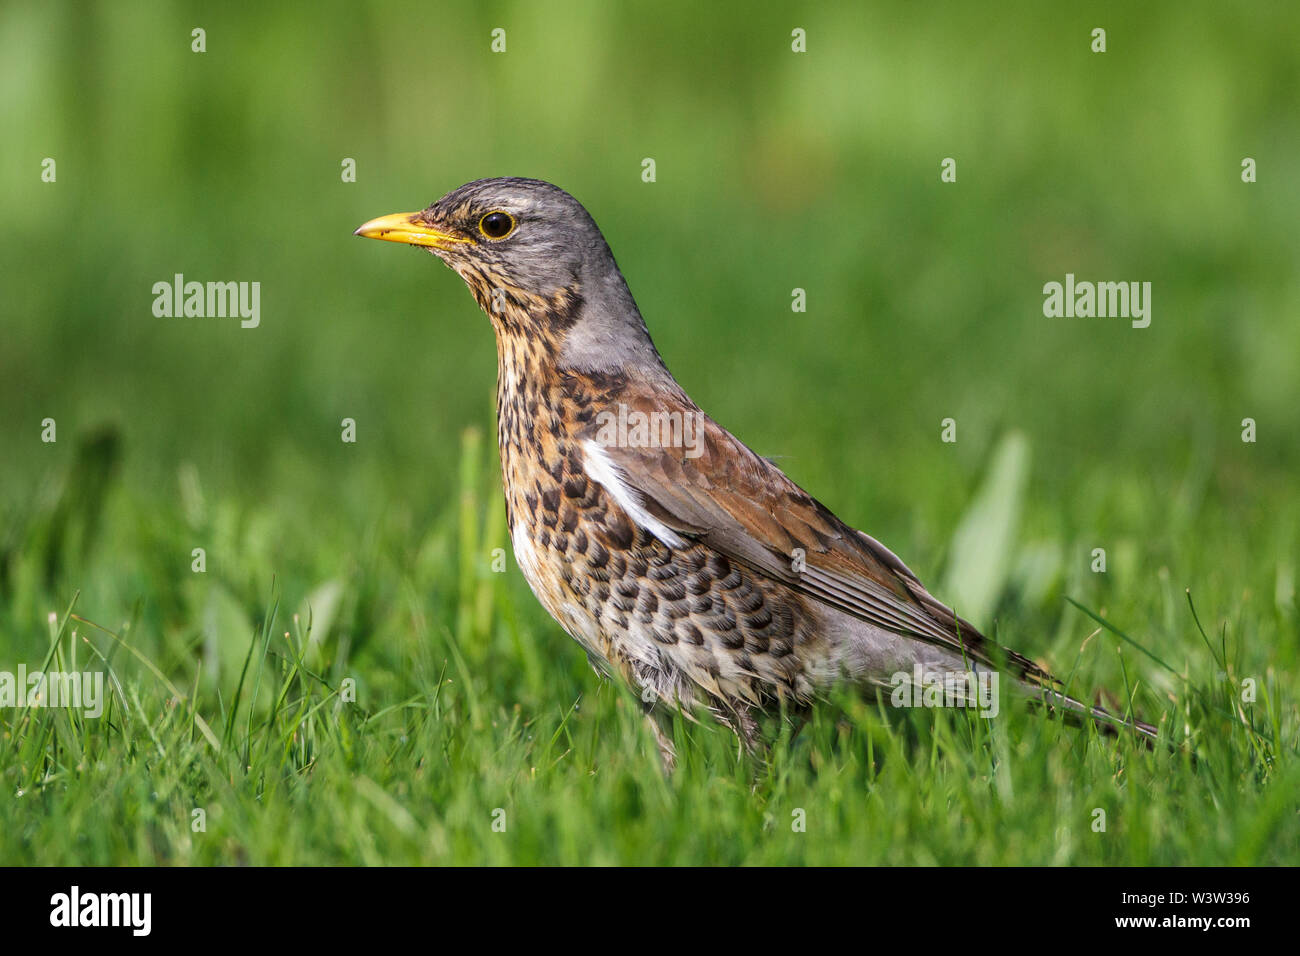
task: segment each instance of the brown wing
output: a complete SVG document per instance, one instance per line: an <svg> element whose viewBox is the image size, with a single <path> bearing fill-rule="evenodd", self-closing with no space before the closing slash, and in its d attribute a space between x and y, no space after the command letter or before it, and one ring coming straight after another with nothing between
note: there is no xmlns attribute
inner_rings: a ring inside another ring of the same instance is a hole
<svg viewBox="0 0 1300 956"><path fill-rule="evenodd" d="M595 441L651 516L679 535L702 542L718 552L827 605L879 627L953 649L980 663L996 667L999 657L1020 676L1039 683L1056 683L1047 673L1025 657L995 645L930 594L899 558L870 536L847 526L770 462L762 458L698 410L684 395L666 401L663 394L635 396L620 395L630 413L698 415L698 433L683 429L681 444L662 443L651 447L627 447L627 443L600 440L595 424L581 438Z"/></svg>

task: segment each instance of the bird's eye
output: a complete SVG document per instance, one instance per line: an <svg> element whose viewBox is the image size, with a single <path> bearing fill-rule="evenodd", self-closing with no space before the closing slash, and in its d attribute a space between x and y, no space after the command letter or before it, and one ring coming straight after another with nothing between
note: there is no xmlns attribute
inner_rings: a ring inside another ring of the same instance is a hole
<svg viewBox="0 0 1300 956"><path fill-rule="evenodd" d="M515 219L506 212L496 211L487 214L480 220L479 227L480 232L487 238L495 240L503 239L512 232L515 227Z"/></svg>

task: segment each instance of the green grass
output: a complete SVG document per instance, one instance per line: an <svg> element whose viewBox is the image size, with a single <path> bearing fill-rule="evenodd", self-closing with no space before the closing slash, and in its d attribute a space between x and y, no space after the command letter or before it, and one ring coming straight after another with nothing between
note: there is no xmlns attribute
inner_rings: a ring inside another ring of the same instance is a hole
<svg viewBox="0 0 1300 956"><path fill-rule="evenodd" d="M1297 720L1287 678L1264 663L1286 617L1283 608L1240 603L1212 636L1202 635L1182 593L1139 589L1107 599L1107 613L1119 620L1168 610L1173 627L1153 644L1180 664L1176 675L1101 626L1056 658L1060 672L1118 674L1119 705L1163 720L1172 747L1147 750L1130 738L1108 739L1011 705L993 722L947 711L899 711L846 696L827 701L794 741L780 720L770 722L777 743L763 764L741 755L731 734L717 726L677 720L678 771L666 779L633 697L596 679L578 650L541 612L516 572L490 569L502 522L495 484L481 473L489 455L476 431L463 440L461 496L423 536L399 518L376 527L339 588L284 585L269 557L240 582L215 571L162 574L124 622L97 618L80 597L39 635L51 668L107 666L113 694L100 720L59 709L11 712L4 725L4 782L12 797L0 803L0 859L68 864L359 863L681 863L1248 864L1293 862L1297 846ZM140 514L123 502L106 517L105 535L145 522L183 538L184 514ZM253 539L275 533L272 517L250 513L234 520ZM1063 628L1085 634L1093 624L1082 611L1063 611ZM1001 619L1004 634L1033 616L1013 605ZM1239 704L1245 675L1258 680L1257 703ZM126 545L113 558L122 566L144 557ZM242 602L258 593L262 605L241 622ZM313 552L343 546L323 538L310 542ZM1105 832L1093 831L1097 809L1105 811ZM203 810L205 830L194 832L195 810Z"/></svg>
<svg viewBox="0 0 1300 956"><path fill-rule="evenodd" d="M995 18L976 5L812 5L806 8L646 3L326 3L237 9L16 0L0 6L0 265L0 672L51 661L116 675L106 714L0 708L0 863L1293 863L1300 859L1300 623L1294 598L1300 557L1300 283L1298 7L1197 2L1011 5ZM756 766L718 726L682 723L679 772L665 780L632 698L595 678L579 649L541 610L512 561L497 476L491 332L458 278L423 254L351 237L363 220L424 204L467 180L492 175L537 175L571 189L601 223L669 367L710 414L854 525L878 537L979 626L1068 679L1075 694L1158 721L1174 747L1148 751L1011 706L994 722L836 699ZM1042 316L1042 285L1065 276L1153 282L1152 326ZM180 271L193 279L262 282L262 325L152 316L151 285ZM1088 52L1091 28L1106 25L1109 52ZM788 51L794 25L808 29L808 54ZM495 26L509 30L509 53L489 52ZM190 30L208 29L208 53L190 53ZM1243 156L1258 160L1258 183L1239 180ZM340 181L342 158L357 159L357 183ZM44 157L58 159L57 183L40 181ZM658 182L640 182L645 156L657 159ZM947 156L958 159L957 183L938 179ZM357 443L340 442L342 419L357 420ZM790 312L793 288L806 289L808 312ZM957 419L957 443L939 441L946 417ZM57 420L57 443L40 441L44 418ZM1258 421L1258 442L1240 440L1245 417Z"/></svg>

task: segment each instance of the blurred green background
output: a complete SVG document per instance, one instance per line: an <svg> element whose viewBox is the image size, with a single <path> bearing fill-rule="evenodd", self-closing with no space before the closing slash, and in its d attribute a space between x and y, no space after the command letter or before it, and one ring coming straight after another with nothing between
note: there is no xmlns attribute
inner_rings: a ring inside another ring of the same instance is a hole
<svg viewBox="0 0 1300 956"><path fill-rule="evenodd" d="M257 546L284 583L307 586L363 552L366 529L400 511L417 530L448 509L461 429L490 425L495 363L489 328L456 277L423 254L353 239L355 225L380 213L419 208L466 180L501 174L548 178L578 195L602 225L669 365L704 408L849 519L888 541L931 576L998 429L1022 429L1033 448L1029 519L1112 539L1138 508L1170 509L1176 490L1229 519L1213 526L1280 558L1294 553L1300 414L1300 231L1299 12L1281 5L1104 5L1069 13L1032 3L995 15L975 6L758 9L691 5L527 4L261 4L253 11L180 4L6 2L0 23L4 295L0 383L3 503L10 591L26 524L72 467L77 437L107 425L120 437L120 475L109 488L158 520L184 511L182 468L190 464L206 510L189 509L190 524L230 523L209 560L251 600L270 584L241 574L244 546ZM1041 285L1065 276L1153 282L1153 322L1145 331L1116 320L1043 318ZM261 281L262 326L245 331L235 320L154 318L152 284L179 272L198 280ZM54 607L80 586L83 608L115 617L137 597L132 576L95 574L96 564L119 569L123 529L108 522L89 551L72 550L43 595ZM1190 566L1247 585L1238 570L1163 549L1157 524L1140 561ZM4 629L44 642L43 614L6 619ZM138 574L190 574L187 546ZM951 415L960 427L956 446L939 443L939 421ZM1258 444L1240 442L1241 418L1259 422ZM342 418L358 420L357 445L339 441ZM1108 29L1108 52L1089 51L1093 26ZM807 29L808 53L791 53L792 27ZM942 158L957 159L958 182L940 183ZM1259 183L1240 181L1244 156L1258 161ZM807 289L808 312L790 312L792 288ZM59 442L40 442L43 418L57 420ZM492 28L507 30L507 53L490 52ZM193 27L206 29L207 53L190 52ZM344 157L357 160L357 183L340 181ZM43 158L57 160L57 183L41 182ZM656 159L657 182L641 182L642 158ZM274 533L249 535L259 515Z"/></svg>
<svg viewBox="0 0 1300 956"><path fill-rule="evenodd" d="M1253 663L1294 667L1300 319L1300 6L1281 4L875 4L357 3L213 5L6 0L0 10L0 262L0 662L41 659L48 615L81 591L78 612L111 626L129 618L166 671L192 675L196 658L235 672L274 585L289 607L329 607L328 635L360 649L388 634L392 685L424 632L412 619L452 614L462 431L492 432L495 355L489 327L456 276L425 254L353 238L355 226L379 214L419 208L468 180L506 174L549 179L578 196L604 230L670 369L709 413L852 523L886 541L926 580L954 580L949 544L1003 434L1020 432L1028 452L1018 524L998 593L1002 639L1033 655L1068 662L1092 625L1064 607L1064 593L1113 609L1124 595L1125 625L1180 657L1188 646L1182 588L1209 595L1208 616L1269 622ZM1154 320L1142 331L1119 319L1045 319L1042 286L1070 272L1080 279L1151 281ZM152 283L186 279L261 282L261 327L245 331L236 319L154 317ZM580 655L543 617L511 563L508 588L566 694L590 684ZM1087 572L1092 547L1109 549L1108 576ZM191 548L207 548L207 577L191 574ZM340 442L340 420L357 420L357 444ZM940 183L943 158L957 159L957 183ZM957 444L939 441L945 417L958 421ZM1258 183L1241 182L1242 158L1257 160ZM1107 53L1089 50L1095 26L1107 29ZM1258 443L1240 441L1244 417L1258 422ZM792 28L807 30L807 53L791 52ZM44 418L57 420L58 443L41 443ZM807 290L807 313L790 311L793 288ZM43 158L57 160L57 183L41 182ZM206 30L206 53L191 53L192 28ZM507 52L490 52L495 27L506 29ZM643 158L656 160L657 182L641 182ZM343 159L356 159L357 182L341 182ZM505 539L488 510L487 544ZM485 438L482 474L496 468Z"/></svg>

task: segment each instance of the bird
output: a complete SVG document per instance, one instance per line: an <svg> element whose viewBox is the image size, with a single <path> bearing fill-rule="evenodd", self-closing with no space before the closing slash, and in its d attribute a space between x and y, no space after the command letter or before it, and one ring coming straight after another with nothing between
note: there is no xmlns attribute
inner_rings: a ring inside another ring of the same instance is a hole
<svg viewBox="0 0 1300 956"><path fill-rule="evenodd" d="M666 769L677 759L666 714L704 712L732 729L749 752L765 749L760 719L766 714L804 715L833 688L847 683L879 696L908 674L913 685L965 674L1004 675L1024 697L1115 734L1120 727L1154 739L1156 727L1071 698L1049 671L1022 654L996 644L934 596L895 554L867 533L855 529L702 411L668 371L600 228L582 204L565 190L542 180L508 177L477 180L458 187L419 212L387 215L365 222L354 235L418 246L440 259L463 279L495 332L498 366L496 399L499 453L508 524L516 562L541 605L585 651L598 674L621 681L639 695Z"/></svg>

